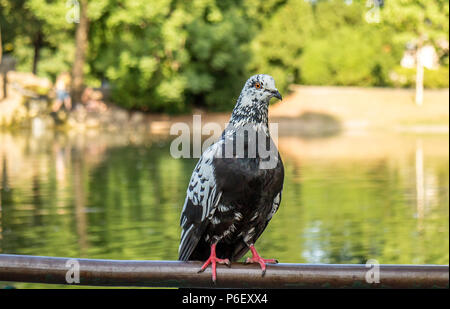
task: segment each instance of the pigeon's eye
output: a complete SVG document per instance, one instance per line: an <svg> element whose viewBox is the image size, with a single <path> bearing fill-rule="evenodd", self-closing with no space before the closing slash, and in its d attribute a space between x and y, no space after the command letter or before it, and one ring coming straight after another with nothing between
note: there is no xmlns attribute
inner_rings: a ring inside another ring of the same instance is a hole
<svg viewBox="0 0 450 309"><path fill-rule="evenodd" d="M260 89L261 87L261 83L257 82L256 82L254 86L256 89Z"/></svg>

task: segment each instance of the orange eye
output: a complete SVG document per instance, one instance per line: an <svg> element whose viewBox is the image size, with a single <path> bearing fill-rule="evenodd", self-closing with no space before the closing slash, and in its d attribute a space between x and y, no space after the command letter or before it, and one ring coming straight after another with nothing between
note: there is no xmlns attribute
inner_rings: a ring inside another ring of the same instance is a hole
<svg viewBox="0 0 450 309"><path fill-rule="evenodd" d="M261 84L258 82L256 82L254 86L255 86L256 89L260 89L261 88Z"/></svg>

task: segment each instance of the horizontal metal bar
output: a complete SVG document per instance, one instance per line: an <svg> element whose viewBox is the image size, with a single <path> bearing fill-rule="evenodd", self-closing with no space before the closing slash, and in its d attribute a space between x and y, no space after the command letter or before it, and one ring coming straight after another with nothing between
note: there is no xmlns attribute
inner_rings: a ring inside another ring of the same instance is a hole
<svg viewBox="0 0 450 309"><path fill-rule="evenodd" d="M66 277L77 279L73 274L79 264L79 281L78 285L111 286L183 287L187 288L210 287L233 288L385 288L449 288L449 265L379 265L379 283L370 283L366 282L366 275L376 281L377 276L371 276L368 271L373 273L376 269L359 264L355 265L337 264L286 264L268 265L267 272L263 278L259 265L246 265L242 263L233 263L230 269L220 264L217 269L217 281L215 285L211 282L211 271L209 267L204 273L197 273L201 266L201 262L114 260L78 259L0 254L0 281L29 282L55 284L68 284Z"/></svg>

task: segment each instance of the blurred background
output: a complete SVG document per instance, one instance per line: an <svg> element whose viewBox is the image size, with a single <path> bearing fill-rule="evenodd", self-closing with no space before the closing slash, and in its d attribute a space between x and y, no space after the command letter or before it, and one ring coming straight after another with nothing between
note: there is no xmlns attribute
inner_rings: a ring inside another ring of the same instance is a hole
<svg viewBox="0 0 450 309"><path fill-rule="evenodd" d="M176 260L180 233L179 218L188 182L197 159L174 159L170 154L170 126L178 121L192 124L192 114L200 114L203 122L226 123L244 82L254 73L272 74L284 100L269 107L270 122L278 123L278 145L286 170L282 206L258 243L262 255L288 263L363 263L372 258L383 264L449 264L449 2L444 0L268 0L264 1L168 0L67 0L0 0L0 253L108 259ZM13 283L17 287L52 287L36 284Z"/></svg>

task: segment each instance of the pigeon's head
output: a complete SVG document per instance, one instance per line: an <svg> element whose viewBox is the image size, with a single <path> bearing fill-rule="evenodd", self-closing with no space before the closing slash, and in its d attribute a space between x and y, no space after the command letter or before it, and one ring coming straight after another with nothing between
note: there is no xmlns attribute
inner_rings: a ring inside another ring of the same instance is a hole
<svg viewBox="0 0 450 309"><path fill-rule="evenodd" d="M264 74L259 74L251 77L246 82L241 94L242 94L248 97L254 98L261 102L267 103L273 97L277 98L281 100L282 96L281 95L275 86L275 82L272 76Z"/></svg>
<svg viewBox="0 0 450 309"><path fill-rule="evenodd" d="M269 101L273 97L280 99L281 100L283 98L275 86L275 80L269 75L263 74L259 74L251 77L247 80L238 99L232 115L231 121L234 123L255 122L257 123L262 122L267 123L267 113Z"/></svg>

